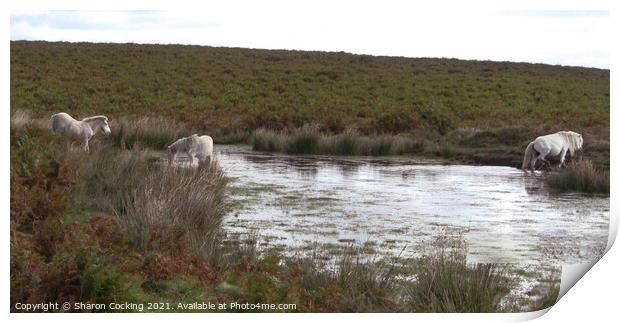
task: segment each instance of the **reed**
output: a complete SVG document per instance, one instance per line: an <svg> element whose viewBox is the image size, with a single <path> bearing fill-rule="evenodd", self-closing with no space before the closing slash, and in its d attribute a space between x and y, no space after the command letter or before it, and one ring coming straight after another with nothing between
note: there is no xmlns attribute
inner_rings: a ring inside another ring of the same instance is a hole
<svg viewBox="0 0 620 323"><path fill-rule="evenodd" d="M610 187L609 171L600 170L595 168L590 160L581 160L569 164L567 167L548 175L546 179L548 185L554 190L561 192L572 191L590 193L609 193Z"/></svg>
<svg viewBox="0 0 620 323"><path fill-rule="evenodd" d="M290 132L259 129L254 132L252 142L253 149L258 151L281 152L292 154L317 154L340 155L362 155L371 156L398 155L420 153L424 151L426 146L425 140L403 135L364 135L353 129L348 129L338 134L323 133L317 125L309 125Z"/></svg>
<svg viewBox="0 0 620 323"><path fill-rule="evenodd" d="M497 312L501 310L501 300L510 291L512 286L504 267L498 264L484 264L480 263L472 265L467 264L467 249L463 241L457 239L447 244L435 246L432 253L423 257L418 262L415 282L407 291L408 301L413 311L432 312Z"/></svg>
<svg viewBox="0 0 620 323"><path fill-rule="evenodd" d="M221 229L221 222L225 213L223 200L226 181L223 171L215 160L209 164L201 164L198 168L170 167L163 165L150 151L135 147L130 150L120 150L101 146L84 159L81 174L83 178L81 199L83 207L96 210L104 210L116 215L138 248L143 248L148 242L150 230L154 228L161 231L178 230L185 232L185 236L192 248L206 257L210 257L219 243L217 237Z"/></svg>

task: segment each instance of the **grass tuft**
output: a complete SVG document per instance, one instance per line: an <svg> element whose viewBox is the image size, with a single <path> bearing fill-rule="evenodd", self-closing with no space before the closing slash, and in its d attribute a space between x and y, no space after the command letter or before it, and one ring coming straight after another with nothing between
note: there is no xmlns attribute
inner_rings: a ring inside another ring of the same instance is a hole
<svg viewBox="0 0 620 323"><path fill-rule="evenodd" d="M306 125L294 133L287 146L286 152L292 154L319 154L320 131L318 125Z"/></svg>
<svg viewBox="0 0 620 323"><path fill-rule="evenodd" d="M422 153L425 149L425 142L412 136L400 135L364 135L353 129L348 129L338 134L330 134L321 132L318 125L307 125L299 129L288 132L260 129L254 132L252 142L253 149L258 151L281 152L293 154L319 154L342 155L361 155L372 156L395 155Z"/></svg>
<svg viewBox="0 0 620 323"><path fill-rule="evenodd" d="M408 290L407 296L414 311L431 312L500 312L502 298L508 294L511 288L511 282L502 266L498 264L477 264L467 265L467 250L463 240L456 240L448 245L434 246L435 251L419 260L415 283Z"/></svg>
<svg viewBox="0 0 620 323"><path fill-rule="evenodd" d="M220 223L225 213L222 201L226 182L223 171L215 161L192 168L178 167L168 167L162 164L149 151L135 147L130 150L118 150L108 146L99 146L91 152L91 156L83 161L82 174L84 181L82 196L84 205L99 210L105 210L117 216L139 248L143 248L148 242L150 228L157 228L164 230L182 230L192 247L207 257L211 256L218 243L217 236L220 232Z"/></svg>
<svg viewBox="0 0 620 323"><path fill-rule="evenodd" d="M549 186L553 189L560 192L572 191L590 193L609 193L610 187L609 171L597 170L589 160L582 160L576 162L570 163L567 167L548 175L546 179Z"/></svg>
<svg viewBox="0 0 620 323"><path fill-rule="evenodd" d="M127 118L120 118L122 119L110 121L110 125L112 132L110 136L116 147L123 149L133 149L137 144L155 149L164 149L179 138L188 136L192 133L186 127L171 120L160 118L141 118L137 119Z"/></svg>

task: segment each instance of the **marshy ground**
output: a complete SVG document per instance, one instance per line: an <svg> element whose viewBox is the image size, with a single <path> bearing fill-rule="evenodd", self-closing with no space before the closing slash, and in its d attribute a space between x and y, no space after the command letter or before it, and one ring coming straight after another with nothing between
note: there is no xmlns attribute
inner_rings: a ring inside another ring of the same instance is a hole
<svg viewBox="0 0 620 323"><path fill-rule="evenodd" d="M228 186L230 211L223 221L224 229L239 240L255 242L261 250L276 249L289 256L308 255L327 261L333 261L354 248L359 258L393 262L405 268L411 265L407 260L424 257L438 238L462 240L467 246L466 259L469 264L499 263L507 265L516 284L507 298L519 304L526 303L539 292L541 283L558 283L561 264L588 262L600 258L606 246L609 222L609 196L574 193L555 194L547 187L544 174L530 175L514 168L455 165L437 165L437 161L395 157L342 157L311 155L298 156L256 152L242 146L218 146L215 157L231 180ZM409 274L401 277L416 277L413 269Z"/></svg>
<svg viewBox="0 0 620 323"><path fill-rule="evenodd" d="M185 301L295 303L298 311L321 312L469 312L524 311L549 307L557 297L561 263L588 261L600 257L606 243L609 213L609 70L529 64L379 57L333 53L252 50L185 46L27 42L11 42L11 303L60 301L107 302ZM569 168L545 177L527 176L513 167L519 165L526 144L538 135L569 129L584 134L585 150ZM112 136L94 138L88 155L46 129L49 116L61 110L79 118L104 113L110 120ZM214 136L218 163L201 168L169 167L159 161L164 148L173 141L196 132ZM577 193L573 191L600 192L604 195ZM246 144L243 148L222 143Z"/></svg>
<svg viewBox="0 0 620 323"><path fill-rule="evenodd" d="M207 167L169 167L160 161L161 153L150 149L118 146L114 138L99 138L88 155L42 127L36 121L12 127L11 262L12 302L65 300L98 303L112 299L139 302L158 300L191 302L196 300L283 303L296 303L300 311L525 311L552 305L559 285L559 262L597 258L606 239L605 197L566 195L556 199L536 189L528 191L513 169L490 167L484 177L507 183L493 198L515 194L532 199L560 210L578 200L589 203L590 213L559 213L539 211L530 221L500 221L505 217L483 212L494 204L475 202L475 194L490 195L472 179L470 202L460 207L465 214L441 213L445 199L425 197L416 189L433 184L438 195L459 192L446 178L465 181L481 167L436 165L397 158L346 158L276 155L253 152L249 148L221 147L213 164ZM529 237L520 244L509 243L516 237L511 229ZM489 233L499 240L496 245L483 238ZM44 143L46 148L31 152Z"/></svg>

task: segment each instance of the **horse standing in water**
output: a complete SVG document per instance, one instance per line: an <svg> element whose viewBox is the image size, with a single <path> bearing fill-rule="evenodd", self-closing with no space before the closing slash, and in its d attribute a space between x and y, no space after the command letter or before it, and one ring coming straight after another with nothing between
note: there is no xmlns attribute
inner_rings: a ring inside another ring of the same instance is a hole
<svg viewBox="0 0 620 323"><path fill-rule="evenodd" d="M532 172L535 170L536 162L540 160L549 165L551 163L544 158L548 156L556 156L560 155L560 163L558 167L564 166L566 153L570 152L571 158L577 150L581 150L583 145L583 138L581 134L570 131L561 131L554 134L547 135L538 137L527 146L522 166L522 169L526 171L528 166Z"/></svg>
<svg viewBox="0 0 620 323"><path fill-rule="evenodd" d="M79 121L74 119L67 113L62 112L57 114L52 115L51 119L52 123L52 129L54 133L66 134L80 141L82 149L89 152L89 141L100 129L105 135L109 135L111 132L108 122L108 118L105 116L96 116L85 118Z"/></svg>
<svg viewBox="0 0 620 323"><path fill-rule="evenodd" d="M175 158L178 153L185 153L190 160L190 164L193 164L194 157L198 159L199 162L204 162L208 157L210 162L213 151L213 141L211 137L206 135L200 136L195 134L191 136L179 139L167 147L168 164L172 164L174 162Z"/></svg>

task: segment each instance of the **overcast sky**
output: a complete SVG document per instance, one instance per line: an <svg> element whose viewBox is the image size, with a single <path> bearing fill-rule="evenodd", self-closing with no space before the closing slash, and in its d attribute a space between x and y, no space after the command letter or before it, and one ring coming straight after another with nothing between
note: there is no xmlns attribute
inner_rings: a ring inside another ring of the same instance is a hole
<svg viewBox="0 0 620 323"><path fill-rule="evenodd" d="M202 45L275 49L342 51L362 54L419 57L443 57L484 60L528 62L610 68L610 19L608 10L520 9L452 7L449 11L442 5L418 7L401 3L382 2L360 5L330 2L311 2L304 6L290 2L269 3L257 1L242 6L234 2L204 7L199 10L125 11L11 11L11 40L26 40L195 44Z"/></svg>

